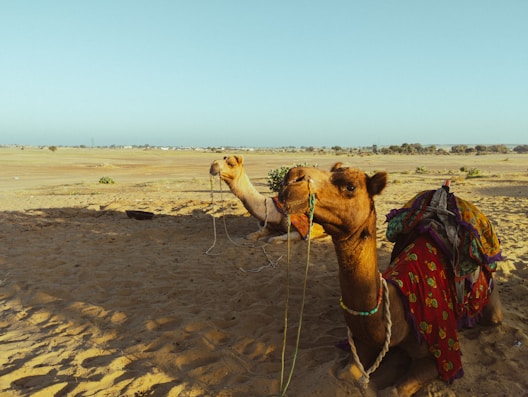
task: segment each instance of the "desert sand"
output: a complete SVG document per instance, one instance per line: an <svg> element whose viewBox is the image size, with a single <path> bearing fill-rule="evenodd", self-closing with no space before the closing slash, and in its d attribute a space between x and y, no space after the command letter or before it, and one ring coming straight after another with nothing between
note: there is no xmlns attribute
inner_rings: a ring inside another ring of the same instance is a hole
<svg viewBox="0 0 528 397"><path fill-rule="evenodd" d="M208 173L210 162L227 154L133 149L123 150L60 147L57 151L33 148L0 148L0 362L0 396L181 396L264 397L280 394L287 271L290 275L290 296L284 370L286 379L292 366L306 264L308 268L307 287L298 354L287 395L296 397L361 396L358 388L337 379L336 375L350 355L335 346L347 336L340 307L337 267L333 245L328 239L278 244L252 243L243 237L257 229L257 222L218 179L211 183ZM504 305L504 322L498 327L477 326L460 332L465 377L448 385L438 379L421 392L421 396L528 396L528 370L528 155L515 154L427 156L341 156L304 153L243 153L248 174L261 193L270 194L266 181L268 170L303 162L328 168L337 161L371 172L382 170L389 172L389 187L377 198L379 258L383 267L387 264L392 244L385 239L385 213L400 207L419 191L438 188L445 179L452 179L451 191L478 206L495 225L506 259L500 262L496 277ZM129 220L124 210L145 210L155 213L153 220ZM480 169L479 178L468 178L462 167ZM105 176L112 178L114 184L98 183Z"/></svg>

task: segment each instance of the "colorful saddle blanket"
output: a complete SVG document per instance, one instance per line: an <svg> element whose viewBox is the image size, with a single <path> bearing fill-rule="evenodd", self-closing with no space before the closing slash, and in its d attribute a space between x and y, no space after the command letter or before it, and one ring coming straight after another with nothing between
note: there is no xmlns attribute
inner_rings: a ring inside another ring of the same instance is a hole
<svg viewBox="0 0 528 397"><path fill-rule="evenodd" d="M445 254L456 259L456 263L452 263L456 277L462 278L474 272L483 265L494 271L497 266L496 262L502 260L500 244L492 225L486 216L474 205L442 189L421 192L408 202L400 210L392 210L387 216L388 225L386 235L389 241L399 243L416 234L427 233L440 245ZM458 229L458 240L456 244L446 242L446 225ZM444 193L444 208L431 207L432 200L440 193ZM447 215L440 228L436 227L440 222L429 222L440 211Z"/></svg>
<svg viewBox="0 0 528 397"><path fill-rule="evenodd" d="M292 226L300 233L301 237L305 240L308 238L310 230L310 224L308 216L305 214L290 214L290 221ZM279 201L278 197L273 197L274 204L277 208L282 214L287 215L286 211L284 209L283 204Z"/></svg>
<svg viewBox="0 0 528 397"><path fill-rule="evenodd" d="M417 195L401 209L391 211L387 216L388 223L387 238L395 244L391 262L384 275L388 282L395 284L403 294L409 322L414 325L419 339L426 342L432 355L436 358L439 375L449 383L463 375L457 328L474 325L489 298L492 288L492 274L497 266L496 261L502 259L499 242L489 220L473 205L447 192L427 191ZM438 209L438 198L441 194L444 208Z"/></svg>

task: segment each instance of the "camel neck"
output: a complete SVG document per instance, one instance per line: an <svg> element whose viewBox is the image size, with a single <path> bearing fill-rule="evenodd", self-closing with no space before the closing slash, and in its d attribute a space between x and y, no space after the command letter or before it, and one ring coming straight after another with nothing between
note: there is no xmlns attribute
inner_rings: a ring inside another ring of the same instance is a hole
<svg viewBox="0 0 528 397"><path fill-rule="evenodd" d="M266 218L266 200L265 196L258 192L245 172L242 172L237 178L228 180L225 181L234 195L242 202L245 208L249 211L251 215L262 221Z"/></svg>
<svg viewBox="0 0 528 397"><path fill-rule="evenodd" d="M242 172L237 178L226 181L231 190L238 198L242 200L245 198L252 198L256 197L260 199L262 196L257 190L251 182L249 178L245 172Z"/></svg>
<svg viewBox="0 0 528 397"><path fill-rule="evenodd" d="M373 209L364 225L353 233L349 238L342 240L334 240L334 244L339 265L339 275L342 298L345 305L355 311L368 312L377 306L380 285L379 278L379 271L377 261L376 236L376 217L375 210Z"/></svg>

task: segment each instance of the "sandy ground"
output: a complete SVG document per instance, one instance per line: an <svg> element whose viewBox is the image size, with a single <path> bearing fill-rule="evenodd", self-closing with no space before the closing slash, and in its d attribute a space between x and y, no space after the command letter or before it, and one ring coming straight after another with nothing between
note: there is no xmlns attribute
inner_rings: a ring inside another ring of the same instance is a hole
<svg viewBox="0 0 528 397"><path fill-rule="evenodd" d="M287 266L290 270L291 294L285 360L285 375L291 370L303 288L305 266L308 261L307 290L299 349L287 396L361 396L356 387L337 380L336 374L349 355L334 346L347 335L339 303L336 257L330 240L307 243L275 244L252 244L243 237L257 228L257 223L223 184L209 182L209 163L225 154L185 152L59 148L55 153L45 149L1 148L0 155L0 396L221 396L225 397L268 396L280 394ZM342 156L286 153L276 154L245 153L245 166L253 182L262 193L270 194L265 181L268 170L298 162L329 167L338 160L370 172L381 170L389 171L389 186L377 200L379 261L385 266L392 246L385 239L384 214L402 205L418 191L437 188L446 177L452 179L452 192L476 204L494 223L507 259L500 263L497 279L502 295L506 319L500 327L478 327L460 332L465 376L450 386L437 380L421 395L440 396L528 396L528 265L528 155L451 156ZM155 212L153 220L141 221L129 219L124 212L129 209ZM480 178L467 178L461 167L480 169ZM112 178L116 184L98 184L104 175Z"/></svg>

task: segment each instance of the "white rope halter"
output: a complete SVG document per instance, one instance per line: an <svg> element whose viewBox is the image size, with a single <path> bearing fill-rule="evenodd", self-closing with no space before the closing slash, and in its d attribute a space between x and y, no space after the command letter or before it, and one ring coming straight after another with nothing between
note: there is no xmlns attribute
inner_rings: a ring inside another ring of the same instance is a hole
<svg viewBox="0 0 528 397"><path fill-rule="evenodd" d="M390 303L388 287L385 279L381 277L381 282L383 287L385 303L384 308L384 314L386 322L386 336L383 348L376 359L373 365L369 369L365 370L364 366L363 366L357 353L356 347L354 342L352 332L348 328L348 340L354 360L361 373L361 377L358 379L360 386L364 389L366 389L370 380L370 375L378 368L389 349L391 334L392 323L390 313Z"/></svg>

